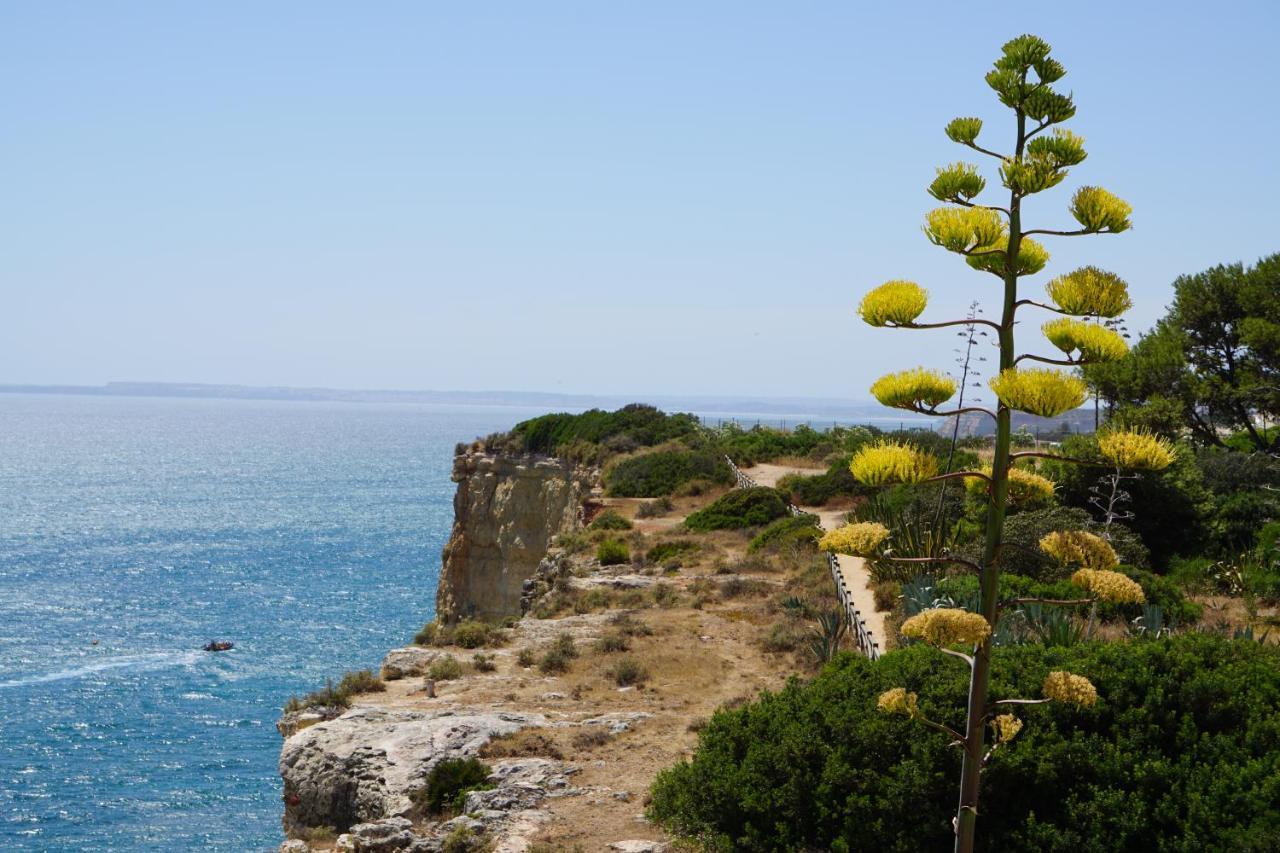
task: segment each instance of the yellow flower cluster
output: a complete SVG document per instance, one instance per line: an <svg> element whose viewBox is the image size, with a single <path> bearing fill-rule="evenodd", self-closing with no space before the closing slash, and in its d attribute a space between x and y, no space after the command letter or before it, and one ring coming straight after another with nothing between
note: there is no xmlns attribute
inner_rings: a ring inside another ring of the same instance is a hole
<svg viewBox="0 0 1280 853"><path fill-rule="evenodd" d="M980 208L938 208L927 213L924 230L930 241L953 252L963 253L991 246L999 241L1004 234L1005 228L1003 221L996 211Z"/></svg>
<svg viewBox="0 0 1280 853"><path fill-rule="evenodd" d="M900 714L910 717L915 717L919 715L918 702L918 694L908 691L904 688L898 687L886 691L879 696L877 706L879 711L891 714Z"/></svg>
<svg viewBox="0 0 1280 853"><path fill-rule="evenodd" d="M1042 244L1030 238L1025 237L1020 241L1018 254L1015 264L1015 274L1019 276L1031 275L1043 270L1049 259L1049 254ZM975 269L989 272L998 276L1003 276L1006 268L1006 256L1008 241L1006 236L1002 236L999 240L987 247L988 251L995 252L990 254L984 252L967 257L966 262Z"/></svg>
<svg viewBox="0 0 1280 853"><path fill-rule="evenodd" d="M1087 390L1084 381L1059 371L1035 368L1021 370L1011 368L1004 370L989 381L990 386L1002 403L1010 408L1045 417L1055 417L1083 405Z"/></svg>
<svg viewBox="0 0 1280 853"><path fill-rule="evenodd" d="M1144 603L1146 600L1144 592L1139 584L1123 574L1113 571L1083 568L1075 572L1071 579L1072 583L1089 591L1101 600L1114 603Z"/></svg>
<svg viewBox="0 0 1280 853"><path fill-rule="evenodd" d="M928 188L928 192L937 199L943 201L969 201L978 195L985 186L985 179L978 173L976 165L958 162L944 167L939 167L935 178Z"/></svg>
<svg viewBox="0 0 1280 853"><path fill-rule="evenodd" d="M1037 137L1030 142L1027 147L1028 154L1033 157L1052 162L1057 169L1077 165L1087 157L1084 147L1084 139L1068 130L1061 128L1054 128L1050 135Z"/></svg>
<svg viewBox="0 0 1280 853"><path fill-rule="evenodd" d="M952 141L962 144L970 144L975 141L982 127L982 119L970 117L960 117L953 120L946 125L944 132Z"/></svg>
<svg viewBox="0 0 1280 853"><path fill-rule="evenodd" d="M1094 706L1098 698L1097 690L1087 678L1064 671L1052 671L1046 678L1042 687L1043 696L1052 700L1077 704L1084 707Z"/></svg>
<svg viewBox="0 0 1280 853"><path fill-rule="evenodd" d="M1069 356L1078 350L1081 357L1090 361L1114 361L1124 357L1129 348L1121 335L1114 330L1101 325L1064 317L1044 324L1041 329L1053 345Z"/></svg>
<svg viewBox="0 0 1280 853"><path fill-rule="evenodd" d="M874 397L884 406L913 410L934 409L952 397L957 389L957 381L937 371L924 368L915 368L882 376L869 388Z"/></svg>
<svg viewBox="0 0 1280 853"><path fill-rule="evenodd" d="M1071 202L1070 212L1086 231L1094 232L1103 231L1110 233L1120 233L1131 227L1129 217L1132 212L1132 206L1103 188L1086 186L1077 190Z"/></svg>
<svg viewBox="0 0 1280 853"><path fill-rule="evenodd" d="M1012 714L1002 714L993 718L990 723L993 729L996 743L1004 744L1013 740L1023 727L1023 722Z"/></svg>
<svg viewBox="0 0 1280 853"><path fill-rule="evenodd" d="M1092 266L1086 266L1055 278L1046 284L1046 291L1057 307L1068 314L1107 317L1117 317L1133 305L1127 291L1127 284L1116 275Z"/></svg>
<svg viewBox="0 0 1280 853"><path fill-rule="evenodd" d="M1174 449L1172 444L1165 439L1140 431L1117 431L1104 432L1098 436L1099 450L1104 459L1121 468L1158 471L1167 467L1174 461Z"/></svg>
<svg viewBox="0 0 1280 853"><path fill-rule="evenodd" d="M1021 468L1011 467L1008 472L1008 503L1025 509L1046 505L1052 500L1056 488L1052 481L1034 472ZM975 477L969 477L964 480L967 491L978 497L989 495L988 481ZM982 472L990 476L992 469L988 465Z"/></svg>
<svg viewBox="0 0 1280 853"><path fill-rule="evenodd" d="M819 550L862 557L875 556L889 536L890 530L885 526L877 522L862 522L847 524L824 534L819 542Z"/></svg>
<svg viewBox="0 0 1280 853"><path fill-rule="evenodd" d="M1111 544L1100 537L1082 530L1055 531L1048 534L1039 541L1040 549L1063 565L1076 565L1089 569L1100 571L1110 571L1119 564L1119 558Z"/></svg>
<svg viewBox="0 0 1280 853"><path fill-rule="evenodd" d="M885 283L867 293L858 307L858 311L863 320L870 325L877 327L889 325L908 325L915 321L927 306L928 294L926 290L914 282L899 280L893 280Z"/></svg>
<svg viewBox="0 0 1280 853"><path fill-rule="evenodd" d="M935 476L938 471L937 459L931 454L925 453L907 444L888 440L883 440L871 445L865 446L856 453L850 463L850 470L855 479L868 485L881 485L893 483L917 483Z"/></svg>
<svg viewBox="0 0 1280 853"><path fill-rule="evenodd" d="M906 620L899 629L904 636L921 640L933 646L947 646L959 643L976 645L986 639L991 633L990 623L980 614L953 608L937 608L924 611Z"/></svg>
<svg viewBox="0 0 1280 853"><path fill-rule="evenodd" d="M1004 186L1022 195L1034 194L1057 185L1067 176L1053 157L1029 153L1022 158L1005 158L1000 168L1000 175Z"/></svg>

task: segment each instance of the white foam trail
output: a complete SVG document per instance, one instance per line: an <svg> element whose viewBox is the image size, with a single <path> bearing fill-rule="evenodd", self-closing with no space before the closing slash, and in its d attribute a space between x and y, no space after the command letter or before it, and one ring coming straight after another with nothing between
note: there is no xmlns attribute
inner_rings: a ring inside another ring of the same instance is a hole
<svg viewBox="0 0 1280 853"><path fill-rule="evenodd" d="M183 652L163 652L120 656L79 667L69 668L7 681L0 681L0 688L18 687L78 678L108 670L124 668L143 670L156 669L176 665L192 665L202 656L201 652L185 651Z"/></svg>

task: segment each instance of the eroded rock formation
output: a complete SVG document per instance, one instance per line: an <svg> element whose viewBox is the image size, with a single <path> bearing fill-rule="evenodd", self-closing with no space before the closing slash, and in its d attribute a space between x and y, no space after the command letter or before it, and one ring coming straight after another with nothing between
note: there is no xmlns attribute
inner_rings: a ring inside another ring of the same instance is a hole
<svg viewBox="0 0 1280 853"><path fill-rule="evenodd" d="M454 521L451 536L443 552L443 565L437 596L437 616L449 620L472 617L494 619L520 615L523 582L534 575L554 536L580 526L583 502L591 493L593 474L558 459L539 457L510 457L469 451L456 457L452 478L458 485L454 500Z"/></svg>

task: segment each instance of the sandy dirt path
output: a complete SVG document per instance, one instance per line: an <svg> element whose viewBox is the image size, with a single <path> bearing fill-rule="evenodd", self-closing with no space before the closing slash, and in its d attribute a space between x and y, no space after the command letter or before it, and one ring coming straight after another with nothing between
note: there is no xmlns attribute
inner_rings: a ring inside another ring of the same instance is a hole
<svg viewBox="0 0 1280 853"><path fill-rule="evenodd" d="M864 559L843 554L837 559L847 587L854 601L855 606L862 616L870 633L883 652L885 648L884 614L877 611L873 594L870 588L871 578ZM760 463L743 471L760 485L773 487L784 476L794 473L812 475L823 470L819 468L807 468L767 463ZM833 530L844 524L845 510L831 510L820 507L805 507L801 508L818 516L821 526L827 530Z"/></svg>

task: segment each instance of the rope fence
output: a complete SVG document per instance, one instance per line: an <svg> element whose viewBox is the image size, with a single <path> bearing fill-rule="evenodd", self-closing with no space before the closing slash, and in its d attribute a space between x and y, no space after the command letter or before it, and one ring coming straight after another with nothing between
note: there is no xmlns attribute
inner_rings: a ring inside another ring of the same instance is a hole
<svg viewBox="0 0 1280 853"><path fill-rule="evenodd" d="M847 623L852 628L858 650L873 661L882 655L879 646L854 602L845 582L838 556L832 552L825 552L829 568ZM759 485L744 472L726 455L725 460L734 474L737 488L753 488ZM792 516L796 516L808 514L795 504L788 502L788 509Z"/></svg>

